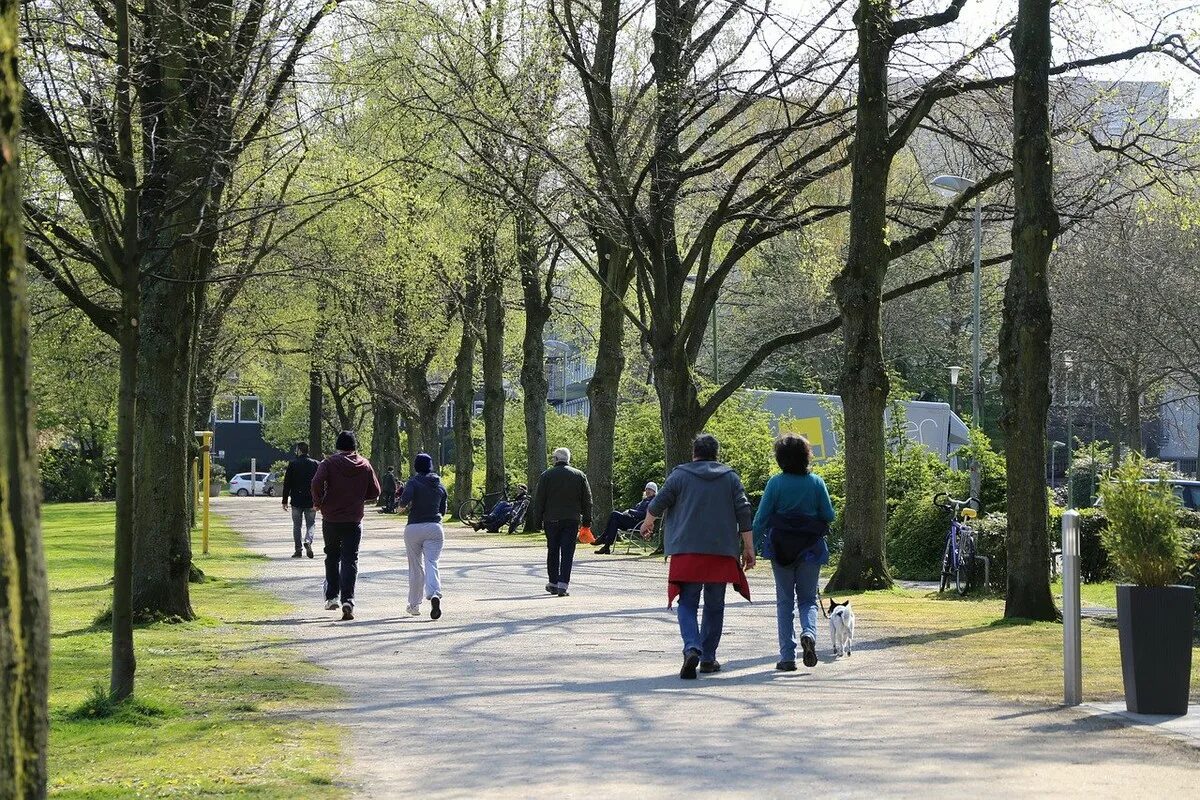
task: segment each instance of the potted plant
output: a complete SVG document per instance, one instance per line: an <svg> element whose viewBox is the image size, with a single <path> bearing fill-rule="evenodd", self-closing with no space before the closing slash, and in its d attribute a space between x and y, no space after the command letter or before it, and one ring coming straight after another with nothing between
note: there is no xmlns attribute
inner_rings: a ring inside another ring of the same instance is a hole
<svg viewBox="0 0 1200 800"><path fill-rule="evenodd" d="M1117 585L1118 628L1124 686L1127 709L1134 713L1180 715L1187 714L1192 652L1194 587L1177 584L1186 555L1182 534L1177 521L1179 502L1169 484L1163 481L1144 481L1144 458L1132 457L1111 473L1100 489L1108 524L1102 533L1103 542L1120 574L1131 582Z"/></svg>
<svg viewBox="0 0 1200 800"><path fill-rule="evenodd" d="M215 462L211 464L210 475L210 485L209 487L210 497L218 497L226 484L226 473L224 467L220 464Z"/></svg>

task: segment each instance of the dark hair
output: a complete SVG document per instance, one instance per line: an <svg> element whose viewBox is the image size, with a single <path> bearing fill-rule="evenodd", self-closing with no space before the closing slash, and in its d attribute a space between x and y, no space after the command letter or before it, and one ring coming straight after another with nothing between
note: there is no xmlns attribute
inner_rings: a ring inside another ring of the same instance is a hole
<svg viewBox="0 0 1200 800"><path fill-rule="evenodd" d="M309 445L305 442L296 442L295 449L302 455L307 455L309 452Z"/></svg>
<svg viewBox="0 0 1200 800"><path fill-rule="evenodd" d="M414 471L420 474L426 474L432 472L433 468L433 461L430 455L423 453L418 453L414 459Z"/></svg>
<svg viewBox="0 0 1200 800"><path fill-rule="evenodd" d="M702 460L716 460L719 452L719 443L716 437L708 433L701 433L694 438L693 445L693 457Z"/></svg>
<svg viewBox="0 0 1200 800"><path fill-rule="evenodd" d="M788 433L779 435L774 444L774 452L776 461L782 471L789 474L805 475L809 473L812 456L811 446L805 437L795 434Z"/></svg>
<svg viewBox="0 0 1200 800"><path fill-rule="evenodd" d="M387 472L390 473L394 472L394 467L389 465L386 469Z"/></svg>
<svg viewBox="0 0 1200 800"><path fill-rule="evenodd" d="M357 441L353 431L345 430L338 434L335 444L335 448L340 451L353 451L358 449Z"/></svg>

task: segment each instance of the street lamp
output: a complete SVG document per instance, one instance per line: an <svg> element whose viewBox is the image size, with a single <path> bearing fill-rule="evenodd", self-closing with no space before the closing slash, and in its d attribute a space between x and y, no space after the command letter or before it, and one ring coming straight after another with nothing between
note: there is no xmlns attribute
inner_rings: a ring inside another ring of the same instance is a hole
<svg viewBox="0 0 1200 800"><path fill-rule="evenodd" d="M956 412L956 391L958 384L961 371L961 366L948 366L950 377L950 406L952 414Z"/></svg>
<svg viewBox="0 0 1200 800"><path fill-rule="evenodd" d="M1075 362L1074 352L1066 351L1063 355L1065 370L1064 398L1066 405L1067 440L1066 445L1066 468L1067 490L1067 510L1074 509L1074 501L1071 480L1071 470L1073 462L1073 419L1070 392L1070 381Z"/></svg>
<svg viewBox="0 0 1200 800"><path fill-rule="evenodd" d="M981 207L981 193L975 196L973 221L974 239L973 266L973 341L972 364L973 377L972 390L972 422L976 427L983 428L983 391L981 373L981 262L982 236ZM957 175L940 175L931 180L931 185L944 197L952 199L975 186L975 181ZM981 491L981 477L979 464L977 459L971 463L971 496L978 498Z"/></svg>
<svg viewBox="0 0 1200 800"><path fill-rule="evenodd" d="M565 407L567 391L567 358L572 348L568 343L558 340L545 340L544 345L562 348L562 354L559 358L561 362L562 372L561 389L559 413L564 414L567 412Z"/></svg>
<svg viewBox="0 0 1200 800"><path fill-rule="evenodd" d="M1064 446L1064 443L1059 441L1052 441L1051 446L1050 477L1050 484L1052 489L1057 488L1056 471L1056 453L1058 449Z"/></svg>

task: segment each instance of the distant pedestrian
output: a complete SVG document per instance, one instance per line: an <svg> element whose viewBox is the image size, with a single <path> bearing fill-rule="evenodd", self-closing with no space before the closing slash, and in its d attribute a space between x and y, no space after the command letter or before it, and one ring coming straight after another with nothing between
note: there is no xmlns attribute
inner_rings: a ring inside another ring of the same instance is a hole
<svg viewBox="0 0 1200 800"><path fill-rule="evenodd" d="M422 597L431 602L430 618L436 620L442 616L439 559L444 543L444 532L442 522L447 510L447 492L438 475L433 470L433 460L428 454L420 453L414 459L414 474L405 484L399 504L409 512L404 534L409 568L409 589L407 614L419 616Z"/></svg>
<svg viewBox="0 0 1200 800"><path fill-rule="evenodd" d="M812 453L808 440L801 436L785 434L777 438L774 447L775 458L783 473L771 478L767 483L753 523L754 534L764 555L771 557L776 589L776 610L780 659L775 668L783 671L797 670L794 609L798 608L801 625L801 647L805 666L811 668L817 665L816 642L818 587L821 566L829 562L829 552L826 538L835 513L822 477L810 472Z"/></svg>
<svg viewBox="0 0 1200 800"><path fill-rule="evenodd" d="M326 610L337 610L339 597L344 620L353 620L354 592L358 569L358 558L365 504L378 498L380 493L379 481L370 463L357 452L357 442L353 431L341 431L336 440L336 451L321 462L312 481L312 495L316 508L321 512L325 559L325 574L324 593Z"/></svg>
<svg viewBox="0 0 1200 800"><path fill-rule="evenodd" d="M584 473L570 466L571 453L566 447L560 447L553 452L554 465L540 476L529 512L529 531L544 530L547 542L547 567L548 581L545 591L560 597L567 596L574 554L581 524L590 527L592 520L592 497L589 483Z"/></svg>
<svg viewBox="0 0 1200 800"><path fill-rule="evenodd" d="M739 554L747 568L753 567L755 562L751 523L751 506L739 476L732 468L718 462L719 442L710 434L701 434L693 441L693 461L675 467L650 505L641 531L647 540L653 532L656 519L664 514L664 549L670 560L668 583L668 607L678 595L679 605L677 617L683 644L684 661L680 673L680 679L696 679L697 671L714 674L722 668L715 655L723 632L726 584L733 584L739 593L750 600L748 583L739 560ZM697 624L701 595L705 601L702 625Z"/></svg>
<svg viewBox="0 0 1200 800"><path fill-rule="evenodd" d="M312 546L316 514L311 491L312 480L318 468L318 462L310 457L307 443L297 442L294 449L295 458L289 463L285 470L282 492L282 504L285 511L289 510L289 499L293 528L294 552L291 558L300 558L302 545L310 559L314 557ZM302 522L304 528L302 540Z"/></svg>
<svg viewBox="0 0 1200 800"><path fill-rule="evenodd" d="M382 513L394 513L396 509L398 483L395 473L395 468L389 465L381 479L381 499L383 503Z"/></svg>

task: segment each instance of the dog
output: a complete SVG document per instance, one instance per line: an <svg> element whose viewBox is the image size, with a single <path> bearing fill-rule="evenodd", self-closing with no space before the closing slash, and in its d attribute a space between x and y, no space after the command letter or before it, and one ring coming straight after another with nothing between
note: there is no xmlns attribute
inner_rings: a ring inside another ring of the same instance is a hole
<svg viewBox="0 0 1200 800"><path fill-rule="evenodd" d="M849 600L839 604L831 598L829 600L828 615L832 642L837 656L850 656L852 651L855 623L855 616Z"/></svg>

